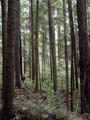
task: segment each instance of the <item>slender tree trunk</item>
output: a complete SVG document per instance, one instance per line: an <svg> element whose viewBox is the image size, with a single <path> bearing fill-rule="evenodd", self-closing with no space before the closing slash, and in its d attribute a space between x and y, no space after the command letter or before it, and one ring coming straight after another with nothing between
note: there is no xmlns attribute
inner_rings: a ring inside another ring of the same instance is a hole
<svg viewBox="0 0 90 120"><path fill-rule="evenodd" d="M42 43L42 85L44 81L44 75L46 68L46 58L47 60L46 52L47 54L46 49L47 49L46 46L46 31L44 31L42 35L42 40L43 38Z"/></svg>
<svg viewBox="0 0 90 120"><path fill-rule="evenodd" d="M73 52L71 55L71 83L70 81L71 85L71 110L73 113L73 97L74 85L74 71L73 58ZM72 49L72 44L71 46L71 51Z"/></svg>
<svg viewBox="0 0 90 120"><path fill-rule="evenodd" d="M73 16L72 16L72 4L70 0L68 0L69 22L70 23L70 37L71 37L71 111L73 111L73 91L75 88L74 88L74 60L75 60L75 63L76 63L76 48L75 48L75 34L74 34L74 24L73 24ZM75 77L76 77L76 83L78 85L78 80L77 80L77 66L75 66L75 75L76 75ZM75 58L75 59L74 59ZM75 64L76 65L76 64ZM78 86L77 87L78 87Z"/></svg>
<svg viewBox="0 0 90 120"><path fill-rule="evenodd" d="M42 43L42 84L44 80L44 73L45 63L44 65L45 61L45 32L43 32L42 35L42 40L43 38Z"/></svg>
<svg viewBox="0 0 90 120"><path fill-rule="evenodd" d="M48 0L48 13L49 25L49 29L50 43L51 51L52 63L53 69L52 73L53 71L53 76L54 88L54 92L56 92L58 88L57 77L57 73L56 60L56 56L55 43L55 32L54 34L55 30L54 32L53 22L52 9L51 4L51 0Z"/></svg>
<svg viewBox="0 0 90 120"><path fill-rule="evenodd" d="M71 36L71 39L72 49L71 53L72 52L74 59L73 64L74 62L75 68L75 74L76 86L77 91L79 87L78 82L78 75L77 64L77 60L76 47L75 35L74 30L74 25L72 11L72 1L70 0L68 0L68 4L69 16L70 26L70 30L71 34L70 32ZM73 59L73 58L72 57L72 59ZM73 87L74 87L74 86L73 85Z"/></svg>
<svg viewBox="0 0 90 120"><path fill-rule="evenodd" d="M31 4L30 0L29 1L29 32L30 30L29 37L29 75L31 79L31 72L32 74L31 68L32 64L31 57Z"/></svg>
<svg viewBox="0 0 90 120"><path fill-rule="evenodd" d="M31 34L32 48L32 80L35 81L35 53L34 55L35 51L35 47L34 34L34 28L33 15L33 0L31 0Z"/></svg>
<svg viewBox="0 0 90 120"><path fill-rule="evenodd" d="M61 51L61 47L60 34L60 26L58 25L58 70L60 66L59 65L60 65L60 61Z"/></svg>
<svg viewBox="0 0 90 120"><path fill-rule="evenodd" d="M15 86L19 88L21 87L21 83L20 74L20 0L16 0L16 34L15 47L15 71L16 81Z"/></svg>
<svg viewBox="0 0 90 120"><path fill-rule="evenodd" d="M38 18L39 20L38 16L39 4L39 0L37 0L36 3L36 31L35 44L35 53L36 63L35 61L36 65L35 67L36 67L35 71L36 69L36 83L35 90L39 90L39 58L38 51L39 53L38 48Z"/></svg>
<svg viewBox="0 0 90 120"><path fill-rule="evenodd" d="M6 10L7 6L7 0L1 0L1 4L2 14L2 53L3 57L2 60L3 58L2 62L3 61L2 65L3 63L2 68L2 80L3 78L2 83L2 90L3 88L2 93L2 97L3 99L4 91L4 86L6 79L5 81L6 77L6 52L7 38L7 8Z"/></svg>
<svg viewBox="0 0 90 120"><path fill-rule="evenodd" d="M66 73L66 94L67 92L66 100L67 108L67 112L69 109L69 83L68 70L68 56L67 43L66 30L66 7L65 0L63 0L63 6L64 20L64 34L65 48L65 59Z"/></svg>
<svg viewBox="0 0 90 120"><path fill-rule="evenodd" d="M21 36L21 32L20 34L20 66L21 78L22 81L23 72L22 67L22 43Z"/></svg>
<svg viewBox="0 0 90 120"><path fill-rule="evenodd" d="M23 38L24 38L23 40L23 44L24 46L23 51L24 63L24 75L26 72L26 44L25 39L25 34Z"/></svg>
<svg viewBox="0 0 90 120"><path fill-rule="evenodd" d="M51 77L51 83L53 80L53 68L52 57L52 53L51 44L50 47L50 65Z"/></svg>
<svg viewBox="0 0 90 120"><path fill-rule="evenodd" d="M8 0L8 15L7 30L7 41L6 60L7 64L6 65L6 78L4 84L4 89L3 93L4 91L3 104L3 109L2 114L3 112L2 119L2 120L6 120L11 119L14 117L14 103L13 99L14 87L14 73L15 69L14 68L15 63L14 59L15 53L15 38L16 32L15 34L16 26L15 16L16 14L16 1L14 0Z"/></svg>

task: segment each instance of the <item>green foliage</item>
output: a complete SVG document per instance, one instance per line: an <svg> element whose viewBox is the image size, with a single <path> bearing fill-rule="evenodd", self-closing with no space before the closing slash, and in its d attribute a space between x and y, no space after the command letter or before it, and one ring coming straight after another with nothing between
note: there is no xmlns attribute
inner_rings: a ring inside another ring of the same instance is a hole
<svg viewBox="0 0 90 120"><path fill-rule="evenodd" d="M77 120L72 117L69 117L68 120Z"/></svg>
<svg viewBox="0 0 90 120"><path fill-rule="evenodd" d="M47 98L45 101L43 98L37 101L37 100L32 102L32 108L38 109L36 110L41 114L46 114L44 113L53 114L57 114L61 112L61 103L59 98L57 98L59 97L53 94L49 94L47 97Z"/></svg>
<svg viewBox="0 0 90 120"><path fill-rule="evenodd" d="M29 77L25 82L25 86L31 90L34 90L34 84L33 84L31 79Z"/></svg>
<svg viewBox="0 0 90 120"><path fill-rule="evenodd" d="M73 117L69 117L68 120L79 120L77 118Z"/></svg>
<svg viewBox="0 0 90 120"><path fill-rule="evenodd" d="M9 120L20 120L18 116L16 116L12 119Z"/></svg>

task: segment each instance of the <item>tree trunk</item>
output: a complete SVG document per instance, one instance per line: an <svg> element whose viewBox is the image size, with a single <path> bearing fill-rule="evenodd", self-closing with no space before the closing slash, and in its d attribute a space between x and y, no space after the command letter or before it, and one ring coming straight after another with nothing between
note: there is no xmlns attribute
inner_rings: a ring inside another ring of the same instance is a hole
<svg viewBox="0 0 90 120"><path fill-rule="evenodd" d="M90 113L90 48L89 44L90 44L87 38L87 30L85 18L85 10L84 12L85 5L83 1L84 0L77 0L77 14L78 26L79 32L78 30L79 39L79 43L80 59L80 81L81 97L81 113Z"/></svg>
<svg viewBox="0 0 90 120"><path fill-rule="evenodd" d="M36 84L35 89L36 91L39 90L39 58L38 51L39 53L38 48L38 18L39 20L38 16L39 4L39 0L37 0L36 3L36 30L35 43L35 62L36 60L35 64L36 62L35 66L36 70L35 68L36 72Z"/></svg>
<svg viewBox="0 0 90 120"><path fill-rule="evenodd" d="M52 57L52 53L51 44L50 47L50 65L51 77L51 83L53 80L53 68Z"/></svg>
<svg viewBox="0 0 90 120"><path fill-rule="evenodd" d="M6 47L7 43L7 0L1 0L1 4L2 14L2 54L3 56L2 61L3 61L2 65L3 63L2 68L2 80L3 78L2 83L2 90L3 88L2 93L2 99L4 94L3 91L4 93L4 86L6 79L5 81L6 77L6 49L7 45Z"/></svg>
<svg viewBox="0 0 90 120"><path fill-rule="evenodd" d="M60 66L60 62L61 52L61 46L60 33L60 26L58 24L58 70Z"/></svg>
<svg viewBox="0 0 90 120"><path fill-rule="evenodd" d="M23 62L24 66L23 64L24 70L23 71L25 75L26 71L26 45L25 38L25 34L23 37L23 46L24 44L23 52L24 64Z"/></svg>
<svg viewBox="0 0 90 120"><path fill-rule="evenodd" d="M63 6L64 20L64 34L65 48L65 59L66 73L66 99L67 111L69 110L69 83L68 70L68 56L67 43L66 30L66 7L65 0L63 0Z"/></svg>
<svg viewBox="0 0 90 120"><path fill-rule="evenodd" d="M34 28L33 15L33 0L31 0L31 34L32 48L32 80L35 81L35 47L34 34Z"/></svg>
<svg viewBox="0 0 90 120"><path fill-rule="evenodd" d="M6 120L11 119L14 117L14 103L13 99L14 87L14 71L15 71L14 67L15 63L14 59L15 53L15 38L16 32L15 34L16 26L15 16L16 14L16 7L15 9L16 5L15 6L16 2L15 0L8 0L8 14L7 29L7 43L6 58L6 63L7 61L6 68L6 78L4 84L4 89L3 93L4 91L3 104L3 109L2 114L3 112L2 119L2 120Z"/></svg>
<svg viewBox="0 0 90 120"><path fill-rule="evenodd" d="M49 26L49 31L50 41L51 53L52 61L53 71L52 69L53 75L54 88L54 92L56 92L58 88L57 77L57 73L56 60L56 56L55 43L55 32L54 34L55 30L54 32L53 22L52 9L51 0L48 0L48 12Z"/></svg>
<svg viewBox="0 0 90 120"><path fill-rule="evenodd" d="M20 67L21 79L22 80L23 73L22 66L22 43L21 36L21 32L20 35Z"/></svg>
<svg viewBox="0 0 90 120"><path fill-rule="evenodd" d="M45 61L46 63L45 58L45 54L46 50L45 52L46 40L46 33L44 31L42 34L42 40L43 38L42 43L42 85L44 81L45 66Z"/></svg>
<svg viewBox="0 0 90 120"><path fill-rule="evenodd" d="M29 75L31 79L31 72L32 74L31 68L32 64L31 57L31 4L30 0L29 1L29 32L30 30L29 37Z"/></svg>
<svg viewBox="0 0 90 120"><path fill-rule="evenodd" d="M19 88L21 87L21 83L20 74L20 0L16 0L16 34L15 47L15 71L16 81L15 86Z"/></svg>
<svg viewBox="0 0 90 120"><path fill-rule="evenodd" d="M72 4L71 0L68 0L68 6L69 14L70 28L70 29L71 43L72 47L71 51L73 55L74 59L73 64L74 62L75 68L75 74L76 86L77 91L79 87L78 82L78 75L77 64L77 60L76 47L75 35L74 30L74 25L72 11ZM73 58L72 57L72 59L73 59ZM74 86L73 85L73 87L74 87Z"/></svg>

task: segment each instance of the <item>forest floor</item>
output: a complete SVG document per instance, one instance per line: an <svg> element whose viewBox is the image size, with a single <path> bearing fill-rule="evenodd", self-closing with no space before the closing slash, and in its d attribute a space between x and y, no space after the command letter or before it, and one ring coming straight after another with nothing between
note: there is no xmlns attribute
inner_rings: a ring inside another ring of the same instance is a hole
<svg viewBox="0 0 90 120"><path fill-rule="evenodd" d="M48 94L44 91L40 92L33 92L31 91L27 88L23 88L21 89L15 89L14 96L15 100L14 98L15 112L16 116L16 120L90 120L90 115L84 115L82 116L78 111L78 110L72 113L70 112L69 111L67 115L66 102L66 95L64 94L59 97L57 96L55 96L51 94L47 95ZM79 100L77 99L75 99L77 95L77 93L75 93L74 96L74 100L75 102ZM78 109L78 105L75 105L77 110ZM0 97L1 95L1 90L0 92Z"/></svg>

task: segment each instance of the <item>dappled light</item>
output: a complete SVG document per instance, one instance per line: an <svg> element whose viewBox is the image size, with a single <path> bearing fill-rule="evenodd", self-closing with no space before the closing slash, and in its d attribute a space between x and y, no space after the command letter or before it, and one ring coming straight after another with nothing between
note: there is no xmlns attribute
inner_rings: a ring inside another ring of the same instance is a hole
<svg viewBox="0 0 90 120"><path fill-rule="evenodd" d="M1 0L0 3L0 100L0 120L90 120L90 42L90 0Z"/></svg>

